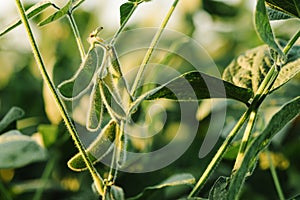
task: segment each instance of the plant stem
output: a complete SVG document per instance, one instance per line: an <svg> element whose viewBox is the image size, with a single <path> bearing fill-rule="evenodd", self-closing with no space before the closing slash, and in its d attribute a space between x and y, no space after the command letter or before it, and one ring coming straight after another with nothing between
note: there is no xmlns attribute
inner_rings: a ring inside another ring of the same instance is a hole
<svg viewBox="0 0 300 200"><path fill-rule="evenodd" d="M74 36L75 36L76 41L80 54L82 62L85 58L86 53L85 52L83 45L77 25L74 18L72 13L68 13L68 18L73 31Z"/></svg>
<svg viewBox="0 0 300 200"><path fill-rule="evenodd" d="M276 171L275 167L274 167L270 153L267 149L266 151L269 163L270 169L275 186L280 200L285 200L285 198L281 187L280 184Z"/></svg>
<svg viewBox="0 0 300 200"><path fill-rule="evenodd" d="M288 44L284 47L283 52L285 55L286 55L293 46L300 36L300 30L298 30L298 32L289 40Z"/></svg>
<svg viewBox="0 0 300 200"><path fill-rule="evenodd" d="M56 156L55 156L48 161L41 178L43 180L42 183L43 183L41 187L39 187L39 188L36 192L33 198L33 200L40 200L42 196L45 186L49 177L50 176L53 169L55 165L56 161Z"/></svg>
<svg viewBox="0 0 300 200"><path fill-rule="evenodd" d="M244 154L246 150L247 145L251 135L252 130L254 126L255 120L257 115L257 111L255 110L253 110L250 114L248 123L247 124L242 140L237 157L232 171L234 172L238 170L239 169L244 158Z"/></svg>
<svg viewBox="0 0 300 200"><path fill-rule="evenodd" d="M135 95L136 89L140 86L145 70L146 66L150 59L153 53L154 49L158 42L166 26L176 7L179 1L180 0L175 0L168 12L166 16L151 42L150 46L148 49L137 74L130 92L132 97L136 96Z"/></svg>
<svg viewBox="0 0 300 200"><path fill-rule="evenodd" d="M249 108L242 116L237 123L230 133L228 135L225 140L220 147L217 152L214 156L204 172L191 192L188 197L189 198L190 198L195 195L197 195L199 191L204 185L206 181L210 175L214 170L221 159L227 148L238 132L242 126L249 116L251 112L251 111Z"/></svg>
<svg viewBox="0 0 300 200"><path fill-rule="evenodd" d="M30 43L36 61L43 78L45 82L49 88L55 100L59 110L65 123L70 134L75 144L79 151L82 156L85 163L88 168L95 183L95 185L100 195L104 194L103 193L103 181L101 177L96 170L88 156L82 143L72 122L67 112L61 99L60 99L55 87L50 78L46 70L43 60L36 43L31 29L29 25L27 17L25 14L24 8L20 0L16 0L16 4L23 24L24 24Z"/></svg>

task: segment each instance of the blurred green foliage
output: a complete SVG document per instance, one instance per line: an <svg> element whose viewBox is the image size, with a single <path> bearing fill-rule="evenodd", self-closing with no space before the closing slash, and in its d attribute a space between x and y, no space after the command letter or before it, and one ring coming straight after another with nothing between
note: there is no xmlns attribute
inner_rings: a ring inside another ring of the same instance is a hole
<svg viewBox="0 0 300 200"><path fill-rule="evenodd" d="M65 200L98 199L92 194L91 181L88 172L76 173L67 168L67 161L77 153L72 141L59 117L54 104L49 103L50 99L45 97L43 83L31 53L27 48L22 49L16 45L10 45L9 40L13 35L9 34L4 38L0 38L0 115L1 119L14 105L22 108L25 112L25 118L17 122L16 127L25 134L31 136L37 133L44 140L49 156L48 160L27 165L10 171L0 170L0 199L33 199L40 189L44 189L41 199L46 200L50 199ZM222 72L234 57L247 49L254 47L262 43L258 38L253 27L251 1L242 0L231 3L209 0L194 0L190 2L184 1L179 7L177 27L179 31L192 37L204 46ZM56 85L71 77L81 63L80 58L72 32L67 19L63 18L44 27L38 27L34 30L39 37L39 45L48 70ZM208 155L203 159L198 158L199 149L210 121L208 115L201 119L198 133L191 146L178 160L162 170L142 174L120 173L116 185L123 187L127 198L139 194L145 187L157 184L176 173L189 172L198 177L205 168L223 140L222 138ZM298 156L300 149L299 141L300 117L287 127L284 134L271 145L271 151L282 154L284 159L290 164L286 167L277 171L286 197L291 197L300 192L300 162ZM245 200L249 199L266 200L278 199L269 170L258 167L250 178L246 182L241 198ZM79 30L84 41L92 30L101 25L104 19L99 19L99 13L104 10L88 9L83 9L79 7L74 14ZM221 162L216 171L208 182L200 195L206 197L213 182L221 175L229 175L234 161L229 158ZM287 25L275 24L275 31L281 38L289 38L299 21L289 20ZM282 88L278 92L278 102L289 92L291 97L299 94L299 83L300 79L296 77L289 85ZM164 145L169 134L165 133L154 138L152 145L157 148ZM177 123L178 107L174 106L168 113L169 126ZM168 199L175 199L187 193L188 188L184 188L174 191L165 190L165 193L171 194ZM229 105L233 112L228 114L228 119L236 119L234 116L245 108L234 103ZM274 110L278 107L274 100L264 106ZM46 13L34 18L33 23L36 24L46 17ZM98 163L97 167L101 172L108 167ZM131 23L128 29L135 27L140 27L139 23ZM107 27L111 32L106 31L105 35L113 34L113 28ZM112 15L118 15L120 10L112 10ZM153 17L153 13L143 13L148 16ZM148 26L159 26L150 22ZM46 109L45 105L50 105L50 109ZM151 2L144 5L151 7ZM86 49L89 43L84 42ZM45 139L47 134L52 135ZM24 34L24 40L28 39Z"/></svg>

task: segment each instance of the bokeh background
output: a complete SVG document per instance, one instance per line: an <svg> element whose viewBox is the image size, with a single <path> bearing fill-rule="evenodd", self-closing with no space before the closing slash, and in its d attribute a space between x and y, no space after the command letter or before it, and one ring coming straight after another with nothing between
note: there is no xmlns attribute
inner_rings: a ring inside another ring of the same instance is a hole
<svg viewBox="0 0 300 200"><path fill-rule="evenodd" d="M17 128L25 134L35 137L41 141L49 153L49 159L44 161L35 163L16 169L0 169L0 199L32 199L36 192L44 186L42 199L78 199L98 199L93 194L91 187L92 182L87 172L79 173L72 172L67 166L68 159L77 152L62 122L56 107L47 89L44 85L32 55L24 28L20 26L0 38L0 117L4 116L12 106L17 106L23 109L26 114L24 119L18 121ZM224 1L206 0L181 0L167 27L181 32L193 38L207 51L218 67L221 73L231 60L248 49L262 44L256 34L253 24L253 13L255 1L249 0L228 0ZM36 25L54 11L52 8L32 19L31 23L49 73L56 85L72 76L80 64L80 56L67 17L42 27ZM209 105L210 101L202 101L197 116L201 123L197 135L193 143L180 159L163 169L153 172L138 174L120 173L116 183L123 188L127 197L133 196L141 192L144 187L157 184L173 174L183 172L190 172L196 177L200 176L223 139L222 137L211 153L202 159L198 158L199 149L205 135L207 127L211 123L209 111L201 111L201 105ZM283 190L287 198L300 192L300 165L298 153L300 149L300 118L298 117L281 132L274 140L270 148ZM86 49L90 46L85 38L98 26L105 27L100 37L109 38L118 29L120 16L119 9L120 5L125 2L120 0L108 1L87 0L73 13ZM277 199L277 195L266 158L262 153L252 176L247 179L240 199ZM143 4L139 7L130 20L127 29L147 27L158 27L173 2L169 0L154 0ZM258 127L262 128L279 106L300 93L298 76L271 96L263 106L260 115L263 120L258 121ZM168 103L168 126L162 134L149 142L132 141L132 148L158 148L168 141L168 137L172 136L172 127L179 123L175 116L179 113L178 106ZM9 23L19 17L14 1L0 1L0 30L4 29ZM228 154L207 183L200 196L207 197L210 188L215 180L221 175L228 176L235 160ZM276 22L272 24L277 37L288 39L298 30L300 25L299 21L291 19L284 22ZM230 100L228 106L228 116L226 120L228 126L236 121L246 107ZM159 195L159 199L175 199L187 192L189 188L178 188L174 190L168 190ZM51 139L46 145L41 133L43 129ZM103 174L108 168L100 163L97 167ZM39 1L23 1L27 8ZM68 1L61 1L55 0L56 5L63 6ZM47 176L45 169L50 170Z"/></svg>

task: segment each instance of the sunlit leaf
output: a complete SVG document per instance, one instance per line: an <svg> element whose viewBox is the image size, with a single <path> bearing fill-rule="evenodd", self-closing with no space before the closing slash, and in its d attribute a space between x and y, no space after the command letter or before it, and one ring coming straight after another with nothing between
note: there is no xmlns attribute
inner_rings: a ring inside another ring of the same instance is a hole
<svg viewBox="0 0 300 200"><path fill-rule="evenodd" d="M8 112L2 119L0 122L0 133L4 131L9 125L17 120L21 119L24 115L25 114L23 110L21 108L17 107L12 107Z"/></svg>
<svg viewBox="0 0 300 200"><path fill-rule="evenodd" d="M35 16L40 13L47 8L53 4L49 1L43 1L34 5L27 10L25 14L26 14L28 19L29 19ZM0 33L0 37L12 30L22 23L21 20L22 19L17 19L9 25L2 31Z"/></svg>
<svg viewBox="0 0 300 200"><path fill-rule="evenodd" d="M72 5L72 0L70 0L66 5L54 13L38 24L39 26L43 26L59 19L64 16L69 12Z"/></svg>
<svg viewBox="0 0 300 200"><path fill-rule="evenodd" d="M194 71L186 73L170 81L161 88L154 93L147 97L147 100L151 100L160 98L164 98L169 99L181 101L195 101L203 99L212 98L230 98L246 103L253 95L252 90L248 89L241 88L230 83L214 77L210 76L206 74ZM192 92L190 88L187 87L192 86Z"/></svg>
<svg viewBox="0 0 300 200"><path fill-rule="evenodd" d="M267 4L268 5L272 8L285 13L289 15L294 16L300 18L300 1L298 0L265 0Z"/></svg>
<svg viewBox="0 0 300 200"><path fill-rule="evenodd" d="M47 156L45 149L40 146L36 141L29 136L24 135L22 134L17 130L12 130L8 132L7 132L0 136L0 168L15 168L22 167L26 165L34 162L46 160Z"/></svg>
<svg viewBox="0 0 300 200"><path fill-rule="evenodd" d="M265 4L265 0L258 0L257 3L255 11L255 24L256 30L258 34L262 41L269 45L269 47L273 48L275 50L280 54L283 55L282 51L280 47L275 40L268 16Z"/></svg>
<svg viewBox="0 0 300 200"><path fill-rule="evenodd" d="M250 89L256 92L259 86L268 72L272 65L272 59L270 55L268 46L263 45L256 48L249 50L242 54L232 61L224 71L223 75L223 79L227 81L232 83L237 86ZM275 82L271 91L273 91L277 89L283 85L297 74L299 73L300 69L300 46L294 46L287 56L287 60L285 64L281 68L280 72Z"/></svg>
<svg viewBox="0 0 300 200"><path fill-rule="evenodd" d="M79 96L85 92L87 90L91 83L94 76L94 74L98 66L98 56L97 52L95 48L91 48L88 52L83 62L75 74L71 79L65 81L58 85L58 89L63 98L70 100Z"/></svg>
<svg viewBox="0 0 300 200"><path fill-rule="evenodd" d="M142 193L134 197L129 198L129 200L139 200L146 199L153 193L158 190L162 189L166 187L172 187L185 185L190 186L194 184L195 183L195 179L191 174L183 173L181 174L177 174L172 176L161 183L157 185L148 187L146 187Z"/></svg>
<svg viewBox="0 0 300 200"><path fill-rule="evenodd" d="M99 161L110 152L113 148L113 143L115 139L116 126L116 122L112 120L104 127L97 137L89 146L86 151L90 159L94 164L98 161ZM82 171L87 169L86 165L82 156L80 153L79 153L74 156L68 161L68 167L73 170L76 171Z"/></svg>
<svg viewBox="0 0 300 200"><path fill-rule="evenodd" d="M283 106L272 118L265 129L263 131L251 144L247 149L245 153L245 156L241 165L241 166L234 174L231 178L229 187L228 188L228 199L235 199L237 198L245 180L246 175L251 167L253 162L257 157L259 152L263 150L267 146L269 145L271 140L280 130L300 113L300 97L297 97Z"/></svg>

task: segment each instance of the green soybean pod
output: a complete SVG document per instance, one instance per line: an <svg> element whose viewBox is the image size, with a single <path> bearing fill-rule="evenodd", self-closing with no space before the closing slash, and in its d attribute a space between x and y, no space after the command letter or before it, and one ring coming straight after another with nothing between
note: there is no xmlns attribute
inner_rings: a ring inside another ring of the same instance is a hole
<svg viewBox="0 0 300 200"><path fill-rule="evenodd" d="M110 116L118 121L124 120L126 118L126 114L118 98L118 96L117 98L112 90L112 88L107 84L111 84L110 80L110 76L108 76L103 79L103 81L101 78L98 84L100 91L101 96L104 104Z"/></svg>
<svg viewBox="0 0 300 200"><path fill-rule="evenodd" d="M93 46L91 46L84 60L75 74L71 79L64 81L60 84L58 86L58 90L62 97L67 100L71 100L82 95L88 88L91 84L95 73L98 66L98 54L96 48Z"/></svg>
<svg viewBox="0 0 300 200"><path fill-rule="evenodd" d="M93 86L92 92L90 98L90 102L87 119L86 124L86 126L87 130L92 131L96 131L100 128L102 127L103 120L103 116L105 108L103 102L101 95L99 86L98 85L99 79L97 78Z"/></svg>
<svg viewBox="0 0 300 200"><path fill-rule="evenodd" d="M116 121L112 120L102 129L102 130L97 137L90 145L86 150L89 157L93 164L94 164L99 161L109 153L110 153L114 146L115 137L116 129ZM71 158L68 162L68 167L74 171L83 171L87 169L86 165L81 154L77 153L76 155Z"/></svg>
<svg viewBox="0 0 300 200"><path fill-rule="evenodd" d="M129 91L127 82L123 75L117 53L114 47L112 46L111 45L108 49L108 54L110 58L110 62L108 67L108 71L109 71L112 77L112 81L115 88L117 88L118 95L119 95L123 106L126 111L128 109L131 102L132 102L132 98Z"/></svg>

